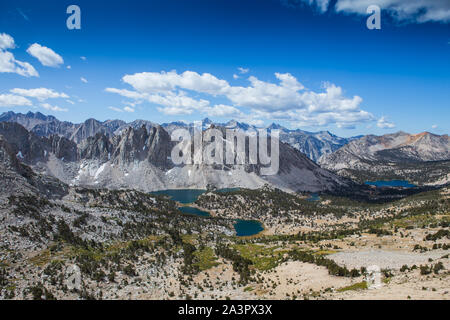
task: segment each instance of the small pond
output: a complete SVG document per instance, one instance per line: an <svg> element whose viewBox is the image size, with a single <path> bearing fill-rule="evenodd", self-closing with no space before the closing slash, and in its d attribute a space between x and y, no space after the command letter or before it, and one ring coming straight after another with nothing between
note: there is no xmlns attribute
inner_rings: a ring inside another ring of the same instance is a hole
<svg viewBox="0 0 450 320"><path fill-rule="evenodd" d="M318 201L320 200L320 196L316 193L312 193L308 199L307 197L307 201Z"/></svg>
<svg viewBox="0 0 450 320"><path fill-rule="evenodd" d="M259 233L264 230L263 226L262 225L259 221L251 220L236 220L234 227L238 236L250 236L255 235Z"/></svg>

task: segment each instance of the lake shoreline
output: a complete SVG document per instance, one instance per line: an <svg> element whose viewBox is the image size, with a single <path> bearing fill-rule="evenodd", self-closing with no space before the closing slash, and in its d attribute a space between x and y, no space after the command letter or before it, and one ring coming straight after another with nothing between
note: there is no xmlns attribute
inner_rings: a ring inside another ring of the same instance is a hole
<svg viewBox="0 0 450 320"><path fill-rule="evenodd" d="M203 218L219 218L229 220L235 232L235 236L241 238L258 236L266 230L264 226L260 221L254 220L248 220L237 218L224 218L217 215L216 212L204 208L195 203L201 195L210 191L202 189L170 189L168 190L161 190L157 192L150 192L155 195L161 195L169 197L169 199L175 202L180 213L180 214L200 217ZM211 192L231 192L235 190L234 188L211 190ZM241 235L243 233L251 233ZM254 231L251 231L253 227Z"/></svg>
<svg viewBox="0 0 450 320"><path fill-rule="evenodd" d="M413 184L406 180L378 180L376 181L366 181L363 183L370 186L374 186L378 188L415 188L419 186Z"/></svg>

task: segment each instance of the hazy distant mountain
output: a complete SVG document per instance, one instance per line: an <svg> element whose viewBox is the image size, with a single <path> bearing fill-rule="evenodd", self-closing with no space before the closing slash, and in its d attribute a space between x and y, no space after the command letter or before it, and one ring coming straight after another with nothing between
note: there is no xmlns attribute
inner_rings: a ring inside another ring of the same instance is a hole
<svg viewBox="0 0 450 320"><path fill-rule="evenodd" d="M450 160L450 140L448 135L439 136L426 132L414 135L402 132L380 136L369 135L353 141L333 154L322 158L319 162L335 169L343 168L354 162L359 160L398 161L429 161Z"/></svg>
<svg viewBox="0 0 450 320"><path fill-rule="evenodd" d="M126 122L122 120L117 120L118 119L114 120L106 120L101 124L109 129L109 131L116 133L115 132L124 125L126 125Z"/></svg>
<svg viewBox="0 0 450 320"><path fill-rule="evenodd" d="M106 126L105 126L100 122L94 119L88 119L82 124L77 126L77 128L74 132L70 137L70 140L72 140L77 143L78 143L89 137L90 137L98 133L102 133L107 135L111 135L114 133Z"/></svg>
<svg viewBox="0 0 450 320"><path fill-rule="evenodd" d="M344 176L355 178L398 178L409 179L420 182L437 181L442 184L450 181L449 169L450 159L450 140L448 135L437 135L426 132L414 135L402 132L380 136L369 135L353 141L335 152L320 159L319 164Z"/></svg>
<svg viewBox="0 0 450 320"><path fill-rule="evenodd" d="M13 111L3 113L0 117L0 122L15 122L20 124L28 130L31 130L35 126L39 124L51 122L57 120L54 116L46 116L39 112L34 113L29 111L27 114L18 113L14 113Z"/></svg>
<svg viewBox="0 0 450 320"><path fill-rule="evenodd" d="M113 131L115 135L119 135L125 130L129 128L138 129L142 127L143 126L150 132L151 128L159 126L159 125L150 121L144 120L134 120L133 122L127 123L123 121L122 122L117 128Z"/></svg>
<svg viewBox="0 0 450 320"><path fill-rule="evenodd" d="M315 132L309 132L298 129L296 130L290 130L278 124L273 123L266 129L273 130L280 130L280 139L281 141L289 144L306 155L316 163L321 156L334 152L349 142L362 137L360 136L349 138L341 138L327 131ZM215 123L213 125L225 127L231 129L236 129L245 131L258 129L258 127L244 123L232 120L226 123ZM191 128L194 124L187 124L183 122L173 122L161 125L170 133L177 129L184 128ZM207 118L202 122L204 130L213 122Z"/></svg>
<svg viewBox="0 0 450 320"><path fill-rule="evenodd" d="M165 123L161 124L162 127L170 134L174 131L178 129L184 129L189 127L189 124L186 123L181 121L175 121L177 122Z"/></svg>
<svg viewBox="0 0 450 320"><path fill-rule="evenodd" d="M226 123L221 125L229 129L237 129L246 131L250 130L254 130L258 129L254 126L244 123L233 120L231 120Z"/></svg>
<svg viewBox="0 0 450 320"><path fill-rule="evenodd" d="M280 140L291 145L305 154L311 159L316 162L323 156L332 153L352 141L361 137L343 138L339 137L327 131L313 132L304 131L299 129L295 130L291 130L274 123L268 127L271 130L280 130Z"/></svg>
<svg viewBox="0 0 450 320"><path fill-rule="evenodd" d="M60 121L56 118L52 116L46 116L39 112L34 113L29 111L27 114L17 113L10 111L0 115L0 122L13 122L17 123L21 125L28 130L33 132L40 136L49 136L55 134L70 138L77 128L77 126L69 122Z"/></svg>
<svg viewBox="0 0 450 320"><path fill-rule="evenodd" d="M77 143L88 137L100 132L110 135L121 125L126 122L119 120L110 120L103 122L98 121L94 119L89 119L80 124L75 124L65 121L61 121L52 116L46 116L41 113L37 112L36 113L30 112L26 114L17 113L11 112L3 113L0 117L0 122L14 122L23 126L23 127L39 136L48 137L52 135L59 135L74 141Z"/></svg>
<svg viewBox="0 0 450 320"><path fill-rule="evenodd" d="M188 123L181 121L174 121L176 122L164 123L161 126L170 134L174 131L178 129L188 129L192 134L194 126L199 126L200 128L200 125L196 123L196 124L192 123ZM223 124L214 123L213 121L208 118L206 118L199 122L201 122L201 126L202 130L206 130L207 129L213 124L221 126L223 126Z"/></svg>

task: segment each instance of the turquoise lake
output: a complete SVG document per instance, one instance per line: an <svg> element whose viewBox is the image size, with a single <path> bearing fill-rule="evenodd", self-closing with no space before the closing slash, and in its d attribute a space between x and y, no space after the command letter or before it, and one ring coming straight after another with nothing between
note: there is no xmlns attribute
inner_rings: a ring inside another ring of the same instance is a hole
<svg viewBox="0 0 450 320"><path fill-rule="evenodd" d="M412 188L417 186L413 184L411 184L405 180L392 180L388 181L366 181L365 184L370 185L372 185L378 187L395 187Z"/></svg>
<svg viewBox="0 0 450 320"><path fill-rule="evenodd" d="M172 190L164 190L153 192L150 194L160 195L164 195L168 196L173 200L185 204L187 204L195 202L201 194L205 193L208 190L196 189L174 189ZM237 236L250 236L255 235L264 230L262 225L260 222L252 220L243 220L237 219L233 225L236 232ZM185 214L191 215L195 215L203 217L208 217L211 215L207 212L196 208L187 206L183 206L178 208L179 211ZM239 190L239 188L228 188L224 189L217 190L214 192L230 192Z"/></svg>
<svg viewBox="0 0 450 320"><path fill-rule="evenodd" d="M307 197L307 201L318 201L320 200L320 196L316 193L312 193L308 199Z"/></svg>
<svg viewBox="0 0 450 320"><path fill-rule="evenodd" d="M257 221L251 220L236 220L234 227L238 236L250 236L255 235L259 233L264 230L261 223Z"/></svg>
<svg viewBox="0 0 450 320"><path fill-rule="evenodd" d="M177 201L184 204L192 203L196 201L200 195L206 192L208 190L196 189L174 189L172 190L164 190L153 192L151 192L151 194L160 195L164 195L169 196L172 200Z"/></svg>
<svg viewBox="0 0 450 320"><path fill-rule="evenodd" d="M171 189L169 190L164 190L151 192L151 194L160 195L164 195L168 196L173 200L185 204L192 203L196 201L201 194L207 192L207 190L201 189ZM225 188L223 189L214 190L214 192L224 193L229 192L239 191L241 188Z"/></svg>

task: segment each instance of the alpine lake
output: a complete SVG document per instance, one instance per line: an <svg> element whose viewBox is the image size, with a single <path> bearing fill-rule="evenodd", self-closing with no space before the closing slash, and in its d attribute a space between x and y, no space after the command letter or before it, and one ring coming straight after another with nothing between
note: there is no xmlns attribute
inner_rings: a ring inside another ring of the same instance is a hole
<svg viewBox="0 0 450 320"><path fill-rule="evenodd" d="M159 191L151 192L151 194L158 195L163 195L167 196L172 200L176 201L182 204L189 204L193 203L197 200L199 196L208 191L207 190L199 189L171 189L167 190L163 190ZM259 221L251 220L246 220L236 219L233 225L237 236L241 237L248 236L252 236L257 234L264 230L263 226ZM177 209L183 214L190 215L194 215L202 217L209 217L210 213L206 211L190 206L181 206ZM221 192L225 193L239 190L239 188L228 188L224 189L215 190L214 192Z"/></svg>

